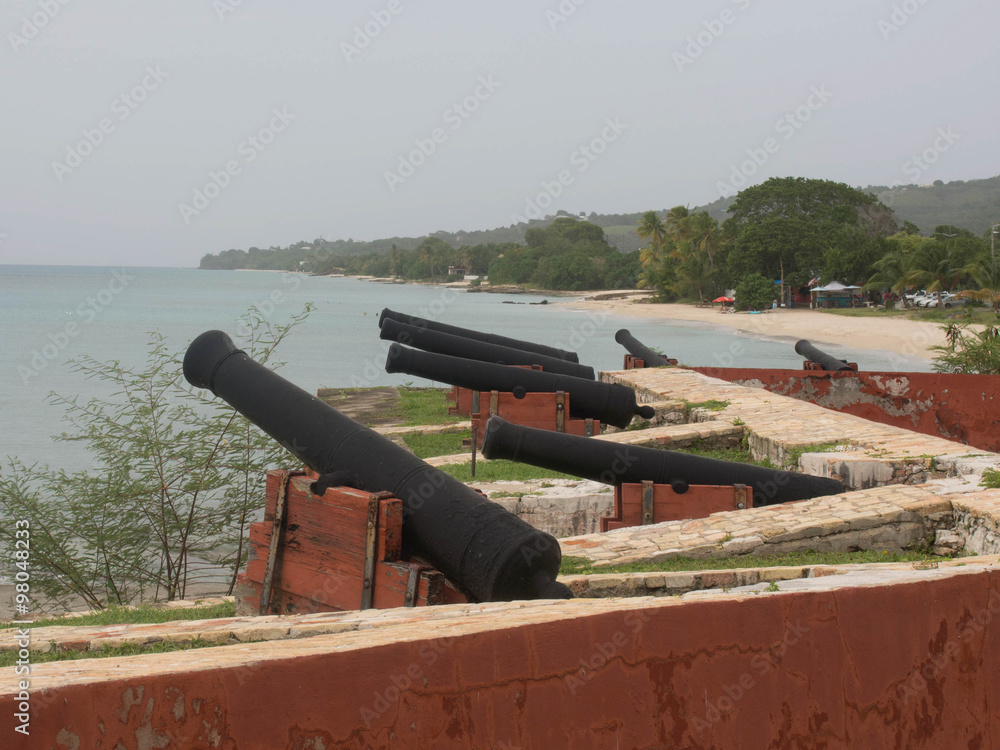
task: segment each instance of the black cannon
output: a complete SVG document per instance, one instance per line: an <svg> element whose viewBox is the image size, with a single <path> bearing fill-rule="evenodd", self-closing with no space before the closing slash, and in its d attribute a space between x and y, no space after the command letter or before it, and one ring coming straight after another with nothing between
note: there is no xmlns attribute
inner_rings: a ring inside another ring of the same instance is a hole
<svg viewBox="0 0 1000 750"><path fill-rule="evenodd" d="M627 427L636 413L647 419L656 415L652 407L637 405L634 391L628 387L539 371L510 367L410 349L395 343L390 346L385 368L388 373L400 372L473 390L511 392L518 398L529 392L552 393L563 391L570 396L570 416L578 418L591 418L623 428Z"/></svg>
<svg viewBox="0 0 1000 750"><path fill-rule="evenodd" d="M645 481L672 485L675 492L684 493L690 485L718 485L743 484L752 487L755 507L842 493L846 489L838 480L726 461L672 451L613 443L516 425L493 415L488 422L482 452L485 458L514 460L612 485Z"/></svg>
<svg viewBox="0 0 1000 750"><path fill-rule="evenodd" d="M652 367L667 366L671 364L668 359L658 354L647 347L631 335L627 329L621 329L616 332L615 337L616 342L620 344L632 355L643 360L646 367Z"/></svg>
<svg viewBox="0 0 1000 750"><path fill-rule="evenodd" d="M466 338L521 350L533 352L574 363L578 363L579 359L576 353L541 344L510 338L495 334L486 333L416 317L397 312L384 308L380 316L379 323L380 329L386 319L393 319L406 324Z"/></svg>
<svg viewBox="0 0 1000 750"><path fill-rule="evenodd" d="M429 352L504 365L540 365L545 372L568 375L593 381L596 376L591 367L540 354L461 337L405 324L393 319L385 319L381 325L380 338L408 345Z"/></svg>
<svg viewBox="0 0 1000 750"><path fill-rule="evenodd" d="M799 340L794 347L796 352L808 360L820 365L825 371L853 371L853 368L843 360L839 360L815 347L807 340Z"/></svg>
<svg viewBox="0 0 1000 750"><path fill-rule="evenodd" d="M404 508L403 539L412 553L428 561L476 601L494 601L542 598L572 598L569 589L556 581L561 555L558 542L444 473L349 418L250 358L222 331L209 331L197 337L188 349L183 362L184 377L194 386L210 389L279 442L305 464L322 475L342 474L333 484L346 484L368 492L388 491L400 499Z"/></svg>

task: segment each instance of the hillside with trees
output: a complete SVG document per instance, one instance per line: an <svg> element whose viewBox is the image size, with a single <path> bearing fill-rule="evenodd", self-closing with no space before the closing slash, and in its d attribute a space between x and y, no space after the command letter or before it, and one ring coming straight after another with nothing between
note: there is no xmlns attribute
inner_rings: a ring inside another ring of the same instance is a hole
<svg viewBox="0 0 1000 750"><path fill-rule="evenodd" d="M802 288L813 280L838 281L895 291L912 287L982 291L983 300L992 300L985 290L994 288L992 257L983 265L993 219L1000 200L1000 178L921 187L913 186L855 188L831 181L789 177L772 179L700 209L677 206L664 212L578 216L559 211L556 216L488 231L436 232L424 238L400 237L369 242L318 239L281 248L230 250L202 258L201 269L258 269L365 275L423 281L444 280L451 266L475 276L488 276L492 284L515 284L544 289L572 290L644 287L654 289L661 300L714 298L754 273L778 281L782 288Z"/></svg>

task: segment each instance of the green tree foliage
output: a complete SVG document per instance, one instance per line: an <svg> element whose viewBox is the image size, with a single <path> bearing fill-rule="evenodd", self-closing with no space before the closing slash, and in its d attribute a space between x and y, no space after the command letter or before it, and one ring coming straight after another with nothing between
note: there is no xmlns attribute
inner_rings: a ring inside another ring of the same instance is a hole
<svg viewBox="0 0 1000 750"><path fill-rule="evenodd" d="M288 453L227 405L203 391L189 388L181 373L181 358L159 334L152 334L146 363L138 369L85 357L71 362L77 374L114 385L115 396L87 401L53 394L50 401L64 408L73 431L57 439L82 443L94 458L94 470L71 473L10 459L0 478L0 541L14 549L15 519L29 521L31 531L32 590L63 607L82 601L92 609L158 599L184 598L189 588L209 571L224 571L231 590L246 560L248 525L263 508L265 470L288 463ZM310 313L308 308L285 325L272 326L255 307L245 316L245 350L261 363L269 362L277 346Z"/></svg>
<svg viewBox="0 0 1000 750"><path fill-rule="evenodd" d="M738 310L762 310L770 307L776 296L775 286L773 281L757 273L753 273L741 280L735 289L735 305Z"/></svg>
<svg viewBox="0 0 1000 750"><path fill-rule="evenodd" d="M933 366L936 372L975 374L1000 374L1000 330L993 326L988 326L979 331L973 330L966 326L949 325L944 327L948 344L944 346L935 346L930 348L938 353L935 357Z"/></svg>
<svg viewBox="0 0 1000 750"><path fill-rule="evenodd" d="M507 251L489 265L490 284L525 284L541 288L578 291L609 288L609 282L618 283L630 274L622 271L629 265L617 251L607 243L602 228L588 222L567 217L557 219L545 228L535 227L528 229L525 234L526 245Z"/></svg>
<svg viewBox="0 0 1000 750"><path fill-rule="evenodd" d="M637 231L641 237L649 238L649 245L641 251L640 258L643 270L640 285L658 289L658 298L665 301L680 297L703 299L714 297L724 280L715 260L725 248L725 236L717 220L706 212L692 213L686 206L677 206L667 211L662 221L653 211L643 214Z"/></svg>
<svg viewBox="0 0 1000 750"><path fill-rule="evenodd" d="M887 248L879 241L896 230L890 210L871 195L841 183L801 178L774 178L740 192L731 207L732 216L727 222L727 232L733 237L733 245L728 254L729 277L736 279L756 271L774 279L784 278L787 283L803 285L826 269L830 281L834 272L848 272L853 275L839 280L846 282L867 278L872 271L864 265L874 262ZM848 258L858 252L866 260L859 266Z"/></svg>

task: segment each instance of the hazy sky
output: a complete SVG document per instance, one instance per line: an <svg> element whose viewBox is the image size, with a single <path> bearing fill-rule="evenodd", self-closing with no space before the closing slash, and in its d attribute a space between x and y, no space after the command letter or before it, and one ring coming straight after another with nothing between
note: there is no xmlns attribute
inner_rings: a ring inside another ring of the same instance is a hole
<svg viewBox="0 0 1000 750"><path fill-rule="evenodd" d="M0 146L0 263L195 266L206 251L278 245L319 237L360 239L508 225L540 203L548 210L624 212L710 202L730 187L788 175L831 179L859 185L985 178L1000 173L1000 100L995 87L1000 65L1000 6L980 0L716 0L712 2L560 0L384 0L348 2L237 0L174 0L154 3L119 0L5 0L0 9L0 93L4 102Z"/></svg>

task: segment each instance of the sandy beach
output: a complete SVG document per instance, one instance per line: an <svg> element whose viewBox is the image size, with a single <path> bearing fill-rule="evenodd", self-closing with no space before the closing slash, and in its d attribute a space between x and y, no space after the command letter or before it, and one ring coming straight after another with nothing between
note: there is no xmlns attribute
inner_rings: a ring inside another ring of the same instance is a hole
<svg viewBox="0 0 1000 750"><path fill-rule="evenodd" d="M648 319L691 321L735 329L747 334L792 340L807 339L818 346L827 343L932 359L934 355L928 347L945 343L941 323L917 321L897 318L853 317L806 309L776 309L757 314L745 313L721 313L718 305L711 309L687 304L656 304L647 302L633 290L617 292L606 292L593 296L600 298L612 294L630 295L620 299L598 299L590 298L569 302L558 301L553 304L584 310L601 310L610 314Z"/></svg>

